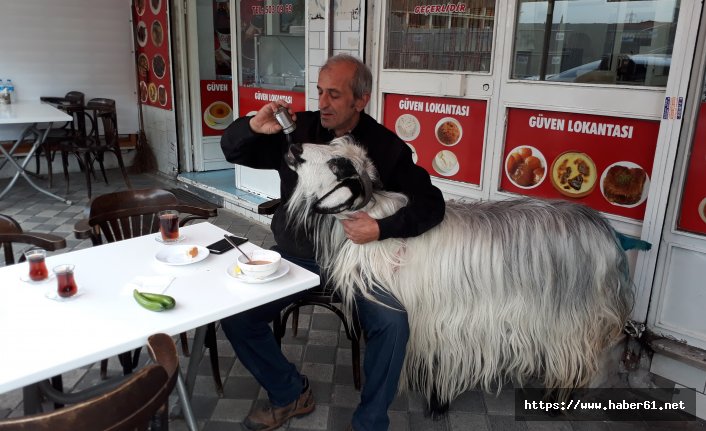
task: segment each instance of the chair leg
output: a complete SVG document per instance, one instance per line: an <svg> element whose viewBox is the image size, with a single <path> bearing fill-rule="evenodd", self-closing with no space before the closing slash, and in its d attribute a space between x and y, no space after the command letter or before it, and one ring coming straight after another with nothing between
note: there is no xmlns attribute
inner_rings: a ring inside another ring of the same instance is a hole
<svg viewBox="0 0 706 431"><path fill-rule="evenodd" d="M68 195L69 191L69 184L68 163L68 153L65 151L61 151L62 163L66 188L66 192Z"/></svg>
<svg viewBox="0 0 706 431"><path fill-rule="evenodd" d="M107 186L108 182L106 172L104 166L104 154L101 150L101 152L97 152L96 155L95 160L98 161L104 180L104 181Z"/></svg>
<svg viewBox="0 0 706 431"><path fill-rule="evenodd" d="M293 337L296 337L298 334L299 311L299 310L298 306L293 312L292 315L292 327Z"/></svg>
<svg viewBox="0 0 706 431"><path fill-rule="evenodd" d="M100 374L101 380L105 380L107 377L107 371L108 361L107 359L103 359L100 363Z"/></svg>
<svg viewBox="0 0 706 431"><path fill-rule="evenodd" d="M223 396L224 392L222 381L220 374L217 344L217 339L215 323L209 323L207 327L205 342L205 346L209 349L209 355L212 372L212 376L216 387L217 394L221 397Z"/></svg>
<svg viewBox="0 0 706 431"><path fill-rule="evenodd" d="M188 357L190 356L190 353L188 343L187 334L188 333L184 332L180 334L180 343L182 347L182 350L183 356Z"/></svg>
<svg viewBox="0 0 706 431"><path fill-rule="evenodd" d="M129 189L133 189L127 173L123 160L122 156L121 151L118 147L114 152L116 156L123 177L126 184Z"/></svg>
<svg viewBox="0 0 706 431"><path fill-rule="evenodd" d="M87 150L84 154L85 171L85 175L87 190L88 199L90 200L91 198L91 175L90 162L91 164L90 157L90 152Z"/></svg>
<svg viewBox="0 0 706 431"><path fill-rule="evenodd" d="M44 151L45 153L45 157L47 161L48 180L49 188L51 189L53 185L53 162L54 156L53 158L52 153L49 149L45 149ZM39 170L36 172L39 173Z"/></svg>
<svg viewBox="0 0 706 431"><path fill-rule="evenodd" d="M60 392L63 392L63 380L61 375L58 375L51 378L51 384L53 388ZM55 401L54 406L55 409L64 407L64 404Z"/></svg>

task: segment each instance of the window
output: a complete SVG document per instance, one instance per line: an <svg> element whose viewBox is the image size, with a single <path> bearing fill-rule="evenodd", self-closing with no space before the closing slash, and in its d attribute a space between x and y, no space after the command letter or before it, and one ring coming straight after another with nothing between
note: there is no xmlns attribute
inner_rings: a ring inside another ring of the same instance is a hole
<svg viewBox="0 0 706 431"><path fill-rule="evenodd" d="M518 7L511 79L665 87L670 69L672 48L679 8L679 0L659 0L627 1L605 0L520 0Z"/></svg>
<svg viewBox="0 0 706 431"><path fill-rule="evenodd" d="M464 3L436 2L429 0L388 0L388 11L384 68L391 69L484 72L489 72L491 60L495 5L494 0L471 0Z"/></svg>

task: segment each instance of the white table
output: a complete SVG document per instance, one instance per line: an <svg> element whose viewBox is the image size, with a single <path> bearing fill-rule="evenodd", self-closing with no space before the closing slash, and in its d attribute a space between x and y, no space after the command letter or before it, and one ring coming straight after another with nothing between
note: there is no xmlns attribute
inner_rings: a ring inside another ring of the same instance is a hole
<svg viewBox="0 0 706 431"><path fill-rule="evenodd" d="M22 101L8 105L0 105L0 125L27 125L9 151L5 150L0 144L0 152L7 160L0 164L0 169L8 161L17 170L10 182L0 193L0 200L10 190L21 175L33 187L43 193L70 205L71 201L67 200L44 189L35 184L24 169L34 154L44 142L51 128L53 123L72 121L73 117L48 104L37 102ZM14 153L28 134L36 135L36 139L20 165L14 158ZM47 129L42 130L37 128L38 123L48 123Z"/></svg>
<svg viewBox="0 0 706 431"><path fill-rule="evenodd" d="M227 268L235 262L239 253L235 249L221 255L210 254L204 261L181 266L169 266L157 261L154 256L162 248L175 246L159 243L154 234L48 257L47 268L63 263L76 264L75 275L80 294L67 301L55 301L45 297L46 288L55 288L55 282L32 284L19 280L29 270L26 263L0 268L0 342L4 349L0 357L0 393L26 386L51 377L145 345L149 335L161 332L174 335L298 292L319 285L319 276L284 260L290 268L286 275L276 280L261 284L247 284L226 274ZM124 288L135 276L170 275L176 277L166 292L177 300L176 308L163 312L151 312L139 306L132 297L132 290ZM198 223L180 229L185 239L178 244L208 245L222 238L227 232L209 223ZM258 248L249 242L240 247L246 252ZM195 371L198 364L193 357L190 366Z"/></svg>

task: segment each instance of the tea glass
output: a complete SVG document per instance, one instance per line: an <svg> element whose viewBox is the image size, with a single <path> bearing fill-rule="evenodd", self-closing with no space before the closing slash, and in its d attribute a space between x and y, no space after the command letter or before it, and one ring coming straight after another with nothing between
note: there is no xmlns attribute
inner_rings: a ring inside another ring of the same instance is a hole
<svg viewBox="0 0 706 431"><path fill-rule="evenodd" d="M40 248L34 248L24 253L26 259L29 265L29 279L36 282L46 280L49 275L48 270L45 263L46 251Z"/></svg>
<svg viewBox="0 0 706 431"><path fill-rule="evenodd" d="M62 298L68 298L74 296L78 290L74 275L74 270L75 266L71 264L64 264L53 267L53 271L57 280L57 295Z"/></svg>
<svg viewBox="0 0 706 431"><path fill-rule="evenodd" d="M173 210L165 210L158 213L160 225L161 240L165 243L171 243L179 241L179 215L177 211Z"/></svg>

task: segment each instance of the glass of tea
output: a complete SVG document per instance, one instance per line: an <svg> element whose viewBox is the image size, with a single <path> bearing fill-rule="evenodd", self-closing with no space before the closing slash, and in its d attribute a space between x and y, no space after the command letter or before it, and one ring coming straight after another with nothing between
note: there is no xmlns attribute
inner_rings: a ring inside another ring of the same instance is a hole
<svg viewBox="0 0 706 431"><path fill-rule="evenodd" d="M163 242L168 243L179 241L179 219L178 212L174 210L165 210L158 213L160 225L161 238Z"/></svg>
<svg viewBox="0 0 706 431"><path fill-rule="evenodd" d="M36 282L46 280L49 274L45 263L46 253L45 249L35 248L24 253L26 259L29 265L29 279Z"/></svg>
<svg viewBox="0 0 706 431"><path fill-rule="evenodd" d="M78 290L74 275L74 265L70 264L63 264L52 268L57 280L57 293L59 297L68 298L76 294Z"/></svg>

